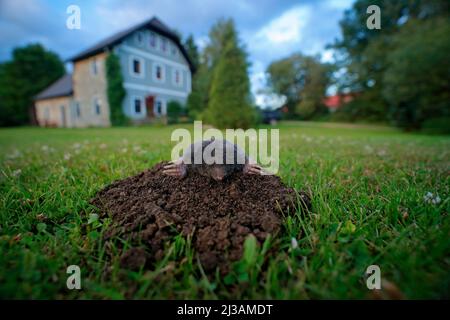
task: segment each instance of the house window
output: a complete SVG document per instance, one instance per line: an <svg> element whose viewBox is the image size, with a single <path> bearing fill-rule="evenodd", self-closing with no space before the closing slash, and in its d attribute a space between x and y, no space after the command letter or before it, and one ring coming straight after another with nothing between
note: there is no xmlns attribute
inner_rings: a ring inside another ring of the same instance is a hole
<svg viewBox="0 0 450 320"><path fill-rule="evenodd" d="M154 111L155 115L162 115L163 109L163 104L161 100L157 100L154 107Z"/></svg>
<svg viewBox="0 0 450 320"><path fill-rule="evenodd" d="M154 48L156 47L156 34L152 32L151 34L150 32L150 46Z"/></svg>
<svg viewBox="0 0 450 320"><path fill-rule="evenodd" d="M98 73L98 64L97 59L94 58L91 62L91 74L93 75L97 75Z"/></svg>
<svg viewBox="0 0 450 320"><path fill-rule="evenodd" d="M144 61L142 58L134 56L130 56L130 64L129 66L130 70L130 74L136 77L141 77L141 79L144 75L144 71L145 67Z"/></svg>
<svg viewBox="0 0 450 320"><path fill-rule="evenodd" d="M161 46L162 51L165 52L167 51L167 39L162 39Z"/></svg>
<svg viewBox="0 0 450 320"><path fill-rule="evenodd" d="M96 98L94 100L94 112L96 115L100 115L101 113L101 104L100 99Z"/></svg>
<svg viewBox="0 0 450 320"><path fill-rule="evenodd" d="M76 117L79 118L81 117L81 111L79 102L78 101L75 105L75 109Z"/></svg>
<svg viewBox="0 0 450 320"><path fill-rule="evenodd" d="M163 65L161 64L155 63L153 66L153 76L155 81L159 82L163 82L165 79L165 69Z"/></svg>
<svg viewBox="0 0 450 320"><path fill-rule="evenodd" d="M49 119L50 121L50 112L49 107L46 107L44 110L44 119L48 121Z"/></svg>
<svg viewBox="0 0 450 320"><path fill-rule="evenodd" d="M135 98L134 101L134 112L137 114L141 114L142 110L142 100L138 98Z"/></svg>
<svg viewBox="0 0 450 320"><path fill-rule="evenodd" d="M173 76L172 74L173 83L174 85L181 86L182 84L182 75L181 71L177 69L173 69Z"/></svg>
<svg viewBox="0 0 450 320"><path fill-rule="evenodd" d="M161 66L157 66L156 69L156 78L160 80L162 79L162 70Z"/></svg>
<svg viewBox="0 0 450 320"><path fill-rule="evenodd" d="M174 57L177 53L176 47L173 45L171 47L171 52L173 56L174 54Z"/></svg>
<svg viewBox="0 0 450 320"><path fill-rule="evenodd" d="M133 72L140 75L141 71L140 61L136 59L133 59Z"/></svg>
<svg viewBox="0 0 450 320"><path fill-rule="evenodd" d="M138 32L136 36L137 38L137 42L138 44L142 44L143 42L143 40L144 36L142 32Z"/></svg>

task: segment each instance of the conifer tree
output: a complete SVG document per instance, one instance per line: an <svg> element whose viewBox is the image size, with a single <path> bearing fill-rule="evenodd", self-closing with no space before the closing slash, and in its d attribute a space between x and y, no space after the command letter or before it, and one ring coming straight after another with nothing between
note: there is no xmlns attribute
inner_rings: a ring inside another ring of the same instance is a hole
<svg viewBox="0 0 450 320"><path fill-rule="evenodd" d="M218 60L213 72L208 104L204 120L218 128L247 128L253 125L255 120L255 116L254 111L251 105L250 92L250 84L248 76L248 66L246 53L243 48L239 45L238 36L231 19L222 26L228 29L224 33L223 42L223 49L219 56Z"/></svg>

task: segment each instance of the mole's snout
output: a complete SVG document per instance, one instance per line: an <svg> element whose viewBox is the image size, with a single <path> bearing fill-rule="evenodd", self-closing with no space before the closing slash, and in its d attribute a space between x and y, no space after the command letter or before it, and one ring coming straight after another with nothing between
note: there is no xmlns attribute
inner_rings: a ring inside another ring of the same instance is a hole
<svg viewBox="0 0 450 320"><path fill-rule="evenodd" d="M216 181L222 181L225 177L225 172L223 168L219 167L213 167L211 174L212 178Z"/></svg>

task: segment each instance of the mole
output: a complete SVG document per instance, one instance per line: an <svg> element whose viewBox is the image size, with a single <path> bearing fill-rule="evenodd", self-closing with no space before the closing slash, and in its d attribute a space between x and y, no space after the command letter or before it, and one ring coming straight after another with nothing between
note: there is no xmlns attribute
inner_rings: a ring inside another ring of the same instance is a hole
<svg viewBox="0 0 450 320"><path fill-rule="evenodd" d="M163 167L163 173L167 175L183 178L190 172L211 178L217 181L221 181L232 174L240 172L247 174L263 174L262 168L249 158L240 147L226 140L216 139L212 138L208 140L202 140L192 144L187 148L179 159L171 162L167 165Z"/></svg>

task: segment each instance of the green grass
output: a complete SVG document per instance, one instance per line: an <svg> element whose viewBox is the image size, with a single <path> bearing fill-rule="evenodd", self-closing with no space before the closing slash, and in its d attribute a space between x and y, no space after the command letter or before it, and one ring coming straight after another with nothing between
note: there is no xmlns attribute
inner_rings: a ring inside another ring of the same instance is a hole
<svg viewBox="0 0 450 320"><path fill-rule="evenodd" d="M107 265L101 234L110 221L95 221L89 199L99 190L113 181L138 173L159 161L169 159L171 149L170 134L175 127L94 129L55 129L21 128L0 130L0 298L52 298L73 299L96 298L105 299L128 298L270 298L284 299L337 298L369 298L371 292L366 288L365 271L370 264L380 265L382 278L396 285L406 298L449 298L450 278L449 163L450 137L405 134L389 128L291 122L280 126L280 177L290 186L313 193L313 211L305 216L293 212L285 218L282 232L259 248L250 240L243 259L234 266L232 274L225 278L205 276L188 239L177 236L167 245L166 256L151 271L125 272L119 269L115 256L110 277L105 276ZM68 265L80 265L83 290L67 290L66 285ZM437 204L425 201L424 197L429 191L442 200ZM292 248L292 237L298 241L298 248Z"/></svg>

